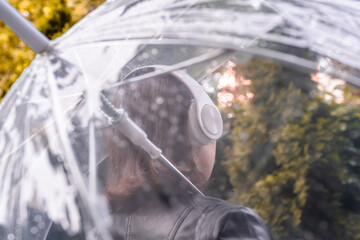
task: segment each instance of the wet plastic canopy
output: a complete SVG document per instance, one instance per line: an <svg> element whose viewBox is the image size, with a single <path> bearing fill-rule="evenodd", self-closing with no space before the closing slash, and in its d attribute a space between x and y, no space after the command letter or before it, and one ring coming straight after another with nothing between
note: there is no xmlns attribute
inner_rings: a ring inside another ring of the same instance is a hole
<svg viewBox="0 0 360 240"><path fill-rule="evenodd" d="M109 141L113 142L120 153L128 147L102 109L104 96L115 104L118 98L136 99L136 86L147 83L174 70L182 69L199 82L216 103L223 115L225 127L224 140L218 140L218 160L215 166L213 182L224 183L223 191L219 185L210 185L209 194L225 197L232 196L237 203L256 204L256 200L246 200L246 192L264 191L261 180L265 179L269 185L272 171L281 176L282 165L292 170L292 165L276 155L290 150L279 143L292 140L272 133L267 126L261 124L265 119L253 117L260 121L237 132L234 124L259 109L254 107L253 102L261 102L261 93L267 99L276 98L276 94L283 96L281 91L271 94L270 82L275 73L284 77L288 85L298 87L310 100L319 92L328 101L351 106L358 106L356 85L360 85L359 63L360 39L357 29L360 5L354 1L295 1L165 0L144 1L108 1L92 12L62 36L50 42L47 50L39 54L16 82L0 105L0 238L9 240L20 239L45 239L55 226L68 235L77 236L83 234L89 239L112 239L108 229L112 223L111 209L106 194L109 166ZM175 92L170 99L159 98L135 107L129 103L116 103L126 111L131 107L136 119L131 119L141 127L145 119L154 123L159 116L177 124L178 120L160 108L164 101L175 107L184 101L176 90L168 89ZM300 118L306 115L305 102L287 100L301 94L295 94L276 102L281 107L282 102L290 101L281 116L269 114L265 117L273 119L272 126L280 126L295 122L288 115ZM262 137L264 133L271 144L261 149L235 149L236 143L250 142L252 135ZM278 239L285 223L261 210L257 209ZM163 129L169 145L183 141L180 130L175 128ZM226 174L218 161L228 162L229 172L241 169L238 177L231 176L234 191L222 179ZM132 71L150 65L167 65L168 69L131 76ZM356 182L353 194L359 190L359 177L355 174L342 178L343 182ZM303 210L306 206L301 199L287 204L284 208ZM299 183L291 193L300 196L308 194L307 188ZM307 239L314 239L327 230L326 226L323 230L306 231ZM299 225L297 213L277 209L281 214L293 216L294 228ZM346 100L345 87L338 89L337 85L348 86L352 100ZM352 136L357 139L358 123L355 118ZM261 153L257 159L245 162L250 154ZM176 185L180 189L187 190L187 182ZM236 187L241 180L245 186L240 191ZM260 91L261 82L269 92ZM233 159L240 159L237 165L231 165ZM297 178L278 178L290 182ZM355 159L352 166L359 166L359 161ZM311 163L305 161L298 166L306 166ZM135 96L126 96L131 89ZM240 175L241 171L248 171L248 175ZM292 86L285 89L293 94ZM241 200L236 198L237 194L245 198ZM356 209L354 218L359 217ZM271 108L265 104L261 108ZM276 87L283 87L283 82Z"/></svg>

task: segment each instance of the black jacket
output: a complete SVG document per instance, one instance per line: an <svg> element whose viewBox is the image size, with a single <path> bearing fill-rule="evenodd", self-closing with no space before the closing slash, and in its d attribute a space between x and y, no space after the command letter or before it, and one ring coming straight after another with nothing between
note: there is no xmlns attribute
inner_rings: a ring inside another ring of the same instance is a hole
<svg viewBox="0 0 360 240"><path fill-rule="evenodd" d="M249 240L259 239L263 240L272 239L263 221L255 212L248 208L229 203L219 199L197 195L193 197L180 200L173 198L163 201L154 201L154 199L148 199L138 206L134 208L124 205L114 212L113 217L113 224L111 230L114 240L131 240L154 239L158 240L167 239L190 239L209 240L213 239L232 240L238 239Z"/></svg>

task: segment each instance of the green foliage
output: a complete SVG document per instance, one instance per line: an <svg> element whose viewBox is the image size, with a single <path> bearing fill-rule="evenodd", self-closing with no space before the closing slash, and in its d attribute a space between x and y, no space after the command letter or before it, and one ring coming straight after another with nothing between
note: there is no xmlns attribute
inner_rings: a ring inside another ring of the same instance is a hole
<svg viewBox="0 0 360 240"><path fill-rule="evenodd" d="M39 0L35 2L28 0L10 0L10 3L17 9L43 33L51 39L58 37L89 12L102 3L105 0L86 0L82 1L78 0ZM24 69L28 66L35 55L10 29L5 26L3 22L0 22L0 58L2 62L0 66L0 100L3 98L8 90Z"/></svg>
<svg viewBox="0 0 360 240"><path fill-rule="evenodd" d="M231 143L226 150L226 164L235 193L231 200L251 207L263 217L273 232L276 239L284 237L307 239L359 239L360 229L360 153L359 149L360 139L360 108L354 104L337 104L333 101L325 101L323 95L318 93L309 76L299 74L274 63L260 60L252 60L251 62L236 69L238 73L253 81L250 86L240 86L232 92L237 95L250 90L255 95L250 102L234 101L228 112L238 117L232 121Z"/></svg>

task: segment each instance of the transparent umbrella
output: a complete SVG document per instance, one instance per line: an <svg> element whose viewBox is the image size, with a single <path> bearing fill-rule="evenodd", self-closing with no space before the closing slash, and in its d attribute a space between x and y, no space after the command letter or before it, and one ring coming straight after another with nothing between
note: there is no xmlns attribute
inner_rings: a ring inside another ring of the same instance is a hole
<svg viewBox="0 0 360 240"><path fill-rule="evenodd" d="M123 117L127 109L115 109L116 98L125 97L130 87L178 70L184 71L199 82L218 105L224 118L224 143L218 143L219 159L226 157L228 166L237 150L225 153L225 149L236 144L234 135L236 119L248 116L247 104L256 99L255 79L266 84L269 79L270 67L257 75L248 74L254 79L246 78L247 67L265 66L259 59L270 61L292 71L292 76L303 76L290 81L313 97L311 73L318 73L318 83L321 76L328 76L328 80L342 79L354 85L360 85L359 70L359 35L357 30L360 4L355 1L296 1L168 0L130 1L108 1L92 12L62 36L50 42L15 15L6 16L11 9L5 1L1 1L0 16L37 53L35 59L15 83L0 105L0 235L2 239L44 239L58 228L67 236L85 235L87 239L113 239L109 231L114 222L109 210L107 193L109 139L115 143L116 148L123 151L127 144L115 137L118 130L153 158L158 160L183 183L175 187L200 191L171 163L172 159L161 152L163 150L146 138L146 134L136 125L141 125L141 120ZM271 170L280 176L282 167L287 161L273 158L280 150L281 137L269 131L268 140L272 143L257 151L263 153L253 164L253 168L247 167L248 175L233 177L232 184L236 187L240 181L247 183L232 194L234 201L246 201L246 192L256 193L262 186L261 178L269 181ZM287 226L306 239L315 239L316 231L298 229L301 211L307 206L302 200L291 202L285 198L274 201L290 203L276 209L279 214L276 218L268 215L265 210L257 210L274 230L274 236L280 239L282 226ZM136 114L153 118L149 109L156 110L165 100L158 97L148 108L138 107ZM304 116L306 111L294 101L289 115ZM141 72L134 75L134 70L153 65L167 65L150 72ZM291 193L300 196L308 194L306 185L302 187L300 182ZM242 130L238 134L240 141L250 141L249 132ZM352 175L342 181L353 181L358 190L358 177ZM242 165L230 165L229 173L242 169ZM113 123L119 116L125 120L115 129ZM177 129L163 129L174 135L169 135L169 142L176 134ZM257 128L259 137L261 131L266 132L260 122ZM296 180L290 179L279 178L279 182ZM175 121L163 111L163 117ZM243 155L237 164L245 164ZM293 214L282 208L295 209ZM245 200L238 200L235 195L243 196ZM281 121L272 115L274 122ZM257 149L241 149L245 152ZM354 159L353 166L360 164ZM249 201L256 206L256 200ZM353 219L358 219L354 212ZM333 97L337 94L330 92Z"/></svg>

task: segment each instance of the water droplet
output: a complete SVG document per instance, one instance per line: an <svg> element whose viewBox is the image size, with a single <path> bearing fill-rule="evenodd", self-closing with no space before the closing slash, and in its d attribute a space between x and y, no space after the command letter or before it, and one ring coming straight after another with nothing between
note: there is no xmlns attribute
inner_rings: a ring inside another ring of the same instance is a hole
<svg viewBox="0 0 360 240"><path fill-rule="evenodd" d="M143 61L143 57L142 56L138 56L137 59L140 63L141 62Z"/></svg>
<svg viewBox="0 0 360 240"><path fill-rule="evenodd" d="M157 111L159 107L157 104L152 104L151 107L152 112L153 111Z"/></svg>
<svg viewBox="0 0 360 240"><path fill-rule="evenodd" d="M359 137L360 135L360 131L355 130L351 130L353 131L350 131L350 138L355 139Z"/></svg>
<svg viewBox="0 0 360 240"><path fill-rule="evenodd" d="M32 227L31 226L30 231L32 234L37 234L38 232L38 228L36 227Z"/></svg>
<svg viewBox="0 0 360 240"><path fill-rule="evenodd" d="M259 0L254 0L252 1L251 2L252 7L253 6L255 10L259 10L261 6L262 3L261 2L263 1Z"/></svg>
<svg viewBox="0 0 360 240"><path fill-rule="evenodd" d="M118 145L119 148L126 148L127 146L127 142L123 140L119 140Z"/></svg>
<svg viewBox="0 0 360 240"><path fill-rule="evenodd" d="M179 94L176 96L176 101L178 102L182 102L183 100L183 96Z"/></svg>
<svg viewBox="0 0 360 240"><path fill-rule="evenodd" d="M177 124L178 122L178 118L174 116L171 116L169 119L172 125L173 124Z"/></svg>
<svg viewBox="0 0 360 240"><path fill-rule="evenodd" d="M218 72L214 74L214 79L217 80L221 78L222 76L222 74Z"/></svg>
<svg viewBox="0 0 360 240"><path fill-rule="evenodd" d="M36 215L35 217L34 215L34 221L38 223L42 221L42 217L40 215Z"/></svg>
<svg viewBox="0 0 360 240"><path fill-rule="evenodd" d="M164 103L164 99L161 97L157 97L155 101L158 105L160 105Z"/></svg>
<svg viewBox="0 0 360 240"><path fill-rule="evenodd" d="M15 235L11 233L12 234L8 234L7 239L10 240L14 240L15 239Z"/></svg>
<svg viewBox="0 0 360 240"><path fill-rule="evenodd" d="M149 54L145 52L145 54L144 52L142 57L144 58L142 59L148 59L149 58Z"/></svg>
<svg viewBox="0 0 360 240"><path fill-rule="evenodd" d="M168 116L167 111L166 112L163 108L162 110L160 110L159 114L161 118L166 118Z"/></svg>
<svg viewBox="0 0 360 240"><path fill-rule="evenodd" d="M177 133L178 129L176 126L172 126L169 131L170 134L173 135Z"/></svg>
<svg viewBox="0 0 360 240"><path fill-rule="evenodd" d="M27 11L23 11L22 14L23 16L28 17L29 16L29 12Z"/></svg>
<svg viewBox="0 0 360 240"><path fill-rule="evenodd" d="M158 53L158 49L154 48L151 50L151 54L153 55L157 55Z"/></svg>
<svg viewBox="0 0 360 240"><path fill-rule="evenodd" d="M46 225L45 224L44 222L39 222L37 226L38 226L39 229L44 229Z"/></svg>

